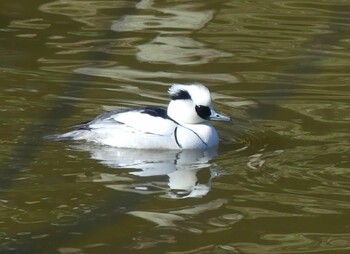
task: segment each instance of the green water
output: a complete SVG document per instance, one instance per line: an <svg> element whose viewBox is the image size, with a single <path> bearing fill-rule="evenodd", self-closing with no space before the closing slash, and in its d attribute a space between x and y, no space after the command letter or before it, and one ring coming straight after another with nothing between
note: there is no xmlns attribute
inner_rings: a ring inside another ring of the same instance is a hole
<svg viewBox="0 0 350 254"><path fill-rule="evenodd" d="M348 253L350 249L350 143L350 73L350 36L349 29L350 1L292 1L89 1L1 0L0 5L0 70L1 86L0 113L0 252L19 253L314 253ZM232 122L215 124L221 139L219 149L201 152L141 151L113 149L84 143L48 142L43 139L44 135L68 131L70 126L90 119L106 110L149 105L166 106L168 100L166 92L169 85L176 82L202 82L212 91L216 110L234 118Z"/></svg>

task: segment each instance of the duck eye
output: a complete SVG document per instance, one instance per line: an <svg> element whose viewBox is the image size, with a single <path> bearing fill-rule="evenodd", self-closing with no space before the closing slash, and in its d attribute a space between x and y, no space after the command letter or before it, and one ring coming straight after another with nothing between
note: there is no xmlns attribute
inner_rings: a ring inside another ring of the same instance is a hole
<svg viewBox="0 0 350 254"><path fill-rule="evenodd" d="M208 119L211 114L211 111L209 107L200 105L201 106L195 106L195 109L198 115L199 116L204 119Z"/></svg>

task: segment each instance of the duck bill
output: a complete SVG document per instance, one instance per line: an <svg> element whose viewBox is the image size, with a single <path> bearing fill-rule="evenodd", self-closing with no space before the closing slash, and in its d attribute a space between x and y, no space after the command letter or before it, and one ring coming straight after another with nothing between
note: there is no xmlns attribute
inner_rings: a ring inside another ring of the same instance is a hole
<svg viewBox="0 0 350 254"><path fill-rule="evenodd" d="M211 114L208 119L208 120L219 121L224 121L226 122L231 121L231 118L229 117L218 113L213 110L211 110Z"/></svg>

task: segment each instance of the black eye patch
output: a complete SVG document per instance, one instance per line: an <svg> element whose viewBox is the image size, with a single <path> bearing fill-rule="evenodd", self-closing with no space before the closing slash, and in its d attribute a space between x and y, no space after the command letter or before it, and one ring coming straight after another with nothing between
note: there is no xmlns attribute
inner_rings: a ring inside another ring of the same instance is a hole
<svg viewBox="0 0 350 254"><path fill-rule="evenodd" d="M204 119L208 119L211 114L210 108L206 106L195 106L195 109L197 113L200 117Z"/></svg>

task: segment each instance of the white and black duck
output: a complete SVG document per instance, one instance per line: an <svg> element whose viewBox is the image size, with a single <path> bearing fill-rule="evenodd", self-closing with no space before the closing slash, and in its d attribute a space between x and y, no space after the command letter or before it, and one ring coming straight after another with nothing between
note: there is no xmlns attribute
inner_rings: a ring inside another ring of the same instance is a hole
<svg viewBox="0 0 350 254"><path fill-rule="evenodd" d="M219 145L219 139L218 135L214 127L208 122L209 120L224 121L230 121L229 117L220 114L214 111L211 96L209 91L205 86L198 84L187 85L175 84L169 88L168 92L171 99L167 109L155 107L144 107L140 108L119 110L103 113L91 121L74 126L75 130L69 132L64 134L52 135L50 139L59 140L72 141L83 140L116 147L142 149L203 149Z"/></svg>

